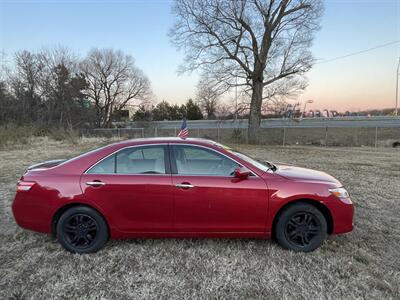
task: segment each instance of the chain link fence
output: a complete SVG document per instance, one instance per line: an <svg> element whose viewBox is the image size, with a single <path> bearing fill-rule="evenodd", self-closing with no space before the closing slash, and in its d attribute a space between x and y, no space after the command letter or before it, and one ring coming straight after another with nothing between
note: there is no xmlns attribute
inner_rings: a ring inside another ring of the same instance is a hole
<svg viewBox="0 0 400 300"><path fill-rule="evenodd" d="M377 147L389 147L400 141L400 127L377 127L332 127L310 128L285 127L279 128L260 128L258 135L259 139L257 144L274 145L303 145L326 146L343 146L358 147L362 146ZM137 138L160 137L176 137L180 128L176 127L172 128L162 128L150 126L149 127L133 128L93 129L83 130L81 134L87 137L101 137L127 139ZM204 138L214 140L222 143L237 144L244 144L248 143L247 136L247 128L200 128L198 125L197 128L189 128L189 137Z"/></svg>

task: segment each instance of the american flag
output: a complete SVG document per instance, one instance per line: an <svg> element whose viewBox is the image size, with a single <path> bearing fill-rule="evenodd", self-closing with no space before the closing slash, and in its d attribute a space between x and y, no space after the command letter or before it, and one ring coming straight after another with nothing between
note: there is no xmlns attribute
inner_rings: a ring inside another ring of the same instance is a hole
<svg viewBox="0 0 400 300"><path fill-rule="evenodd" d="M179 137L183 139L186 139L189 133L186 121L186 119L183 119L183 120L180 131L179 130L178 137Z"/></svg>

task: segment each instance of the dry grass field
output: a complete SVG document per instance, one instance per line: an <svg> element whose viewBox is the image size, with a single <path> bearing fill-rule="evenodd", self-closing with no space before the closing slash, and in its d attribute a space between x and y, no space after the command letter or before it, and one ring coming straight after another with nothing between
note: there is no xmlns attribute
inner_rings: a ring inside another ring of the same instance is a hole
<svg viewBox="0 0 400 300"><path fill-rule="evenodd" d="M110 241L102 251L89 255L74 255L66 252L52 237L18 228L12 218L10 207L14 195L16 181L28 165L48 159L70 157L83 151L98 146L103 142L86 139L76 144L71 144L41 139L29 144L0 151L0 299L75 299L79 298L132 299L153 298L176 299L211 298L246 299L250 298L277 299L355 299L400 299L400 150L390 148L375 150L371 148L274 147L260 146L240 146L240 150L259 158L279 162L284 162L326 171L338 178L349 190L356 207L355 230L350 234L329 237L322 247L308 254L290 252L282 249L273 241L246 239L206 239L190 240L158 239L119 241Z"/></svg>

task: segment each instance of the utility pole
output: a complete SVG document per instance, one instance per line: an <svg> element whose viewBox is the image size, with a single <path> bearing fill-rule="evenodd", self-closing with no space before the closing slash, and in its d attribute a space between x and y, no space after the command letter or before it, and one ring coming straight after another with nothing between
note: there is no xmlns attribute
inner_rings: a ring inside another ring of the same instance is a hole
<svg viewBox="0 0 400 300"><path fill-rule="evenodd" d="M395 116L398 116L398 91L399 79L400 71L399 73L400 67L400 56L399 58L397 67L396 76L396 97L395 112Z"/></svg>

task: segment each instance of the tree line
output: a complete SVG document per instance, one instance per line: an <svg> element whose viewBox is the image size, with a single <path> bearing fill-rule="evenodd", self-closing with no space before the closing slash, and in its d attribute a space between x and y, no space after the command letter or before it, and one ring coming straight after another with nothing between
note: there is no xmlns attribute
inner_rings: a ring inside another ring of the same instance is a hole
<svg viewBox="0 0 400 300"><path fill-rule="evenodd" d="M205 82L201 82L197 85L195 99L188 99L185 104L171 104L164 100L154 106L150 82L142 70L136 67L132 56L125 54L121 51L110 49L92 49L84 58L80 58L67 48L61 47L36 51L19 51L15 53L10 64L2 67L0 81L0 123L11 123L24 124L31 123L39 125L72 128L88 126L93 127L112 127L112 121L120 121L119 112L133 107L134 113L130 120L177 120L185 118L190 120L213 119L220 115L234 115L224 106L220 105L220 94Z"/></svg>
<svg viewBox="0 0 400 300"><path fill-rule="evenodd" d="M149 107L145 105L141 105L135 112L132 118L133 121L153 121L176 120L186 119L191 120L200 120L204 118L204 117L199 104L195 102L191 99L188 99L186 103L181 105L175 104L171 104L164 100L154 106Z"/></svg>
<svg viewBox="0 0 400 300"><path fill-rule="evenodd" d="M3 66L0 81L0 123L7 123L12 122L21 124L32 123L40 125L55 125L69 128L87 126L106 127L110 126L116 112L124 108L129 104L134 105L140 105L151 99L151 93L150 82L142 70L136 67L133 57L120 51L111 49L93 49L83 58L77 57L71 50L61 47L57 48L35 51L22 50L14 54L11 65Z"/></svg>

